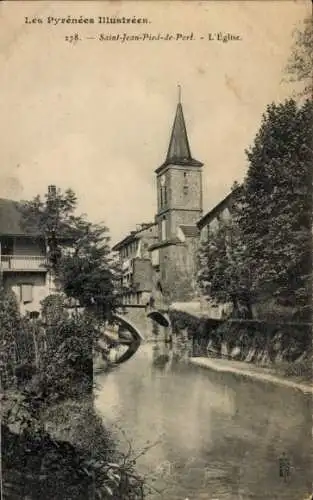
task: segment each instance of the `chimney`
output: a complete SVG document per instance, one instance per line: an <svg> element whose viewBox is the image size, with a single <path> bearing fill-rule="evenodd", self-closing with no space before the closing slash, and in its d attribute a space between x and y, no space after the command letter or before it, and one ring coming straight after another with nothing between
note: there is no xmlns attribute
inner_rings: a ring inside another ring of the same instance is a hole
<svg viewBox="0 0 313 500"><path fill-rule="evenodd" d="M56 186L54 185L49 185L48 188L48 195L51 196L55 196L56 194Z"/></svg>

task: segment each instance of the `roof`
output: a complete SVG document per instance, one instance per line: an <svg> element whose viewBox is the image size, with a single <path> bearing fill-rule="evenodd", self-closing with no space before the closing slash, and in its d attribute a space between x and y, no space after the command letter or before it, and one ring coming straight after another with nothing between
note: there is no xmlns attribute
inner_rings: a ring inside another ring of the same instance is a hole
<svg viewBox="0 0 313 500"><path fill-rule="evenodd" d="M117 251L129 243L136 240L140 238L140 233L152 227L158 225L154 222L149 223L143 224L141 228L135 231L131 231L128 235L117 243L112 247L112 251Z"/></svg>
<svg viewBox="0 0 313 500"><path fill-rule="evenodd" d="M177 106L176 113L172 129L169 145L165 162L156 170L156 174L164 167L168 165L173 164L187 166L193 166L198 167L203 165L202 163L192 158L184 117L183 110L181 102L179 102Z"/></svg>
<svg viewBox="0 0 313 500"><path fill-rule="evenodd" d="M44 239L44 233L34 229L28 225L24 224L23 221L24 217L22 208L24 204L22 202L12 201L14 200L0 198L0 235L11 236L20 236L32 238ZM72 242L74 237L67 236L69 237L64 236L58 235L58 240L61 240L65 242Z"/></svg>
<svg viewBox="0 0 313 500"><path fill-rule="evenodd" d="M233 195L235 191L231 191L228 195L224 197L221 201L210 210L197 222L197 226L200 230L205 226L221 212L225 207L229 205L232 200ZM237 187L236 192L238 188Z"/></svg>
<svg viewBox="0 0 313 500"><path fill-rule="evenodd" d="M24 227L22 222L23 220L23 216L20 208L22 203L8 199L0 198L0 234L4 235L17 236L39 236Z"/></svg>
<svg viewBox="0 0 313 500"><path fill-rule="evenodd" d="M181 225L179 226L183 233L185 237L195 237L199 236L199 228L196 226L198 225Z"/></svg>
<svg viewBox="0 0 313 500"><path fill-rule="evenodd" d="M184 243L177 237L175 237L168 240L162 241L161 241L154 243L149 247L149 251L151 251L164 247L175 245L184 245Z"/></svg>
<svg viewBox="0 0 313 500"><path fill-rule="evenodd" d="M134 241L139 238L137 234L131 234L131 233L128 235L127 236L112 247L112 251L117 251L119 250L127 244L131 242L132 241Z"/></svg>

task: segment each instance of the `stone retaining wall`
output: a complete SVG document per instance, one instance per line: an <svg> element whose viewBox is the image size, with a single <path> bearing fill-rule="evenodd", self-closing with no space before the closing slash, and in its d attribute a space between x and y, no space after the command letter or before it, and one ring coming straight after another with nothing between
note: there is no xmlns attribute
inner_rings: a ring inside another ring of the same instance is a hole
<svg viewBox="0 0 313 500"><path fill-rule="evenodd" d="M209 356L232 359L260 364L265 366L274 363L304 361L311 359L311 329L309 325L284 323L271 324L259 321L231 323L227 321L217 320L196 314L192 314L175 309L169 311L174 333L178 334L185 330L193 345L193 356Z"/></svg>

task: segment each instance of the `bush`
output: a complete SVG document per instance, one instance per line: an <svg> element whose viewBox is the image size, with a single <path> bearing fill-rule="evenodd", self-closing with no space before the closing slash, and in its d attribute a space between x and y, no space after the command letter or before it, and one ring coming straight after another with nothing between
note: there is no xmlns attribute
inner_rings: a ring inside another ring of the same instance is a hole
<svg viewBox="0 0 313 500"><path fill-rule="evenodd" d="M21 318L18 303L15 294L10 290L6 291L3 287L0 287L0 368L0 374L4 388L11 386L14 382L14 371L16 363L17 352L16 347L16 332L20 329L21 323Z"/></svg>
<svg viewBox="0 0 313 500"><path fill-rule="evenodd" d="M200 319L185 312L173 310L169 311L169 315L173 331L173 333L178 334L185 329L187 331L189 336L193 336L198 334L200 330L201 321Z"/></svg>
<svg viewBox="0 0 313 500"><path fill-rule="evenodd" d="M135 470L135 459L131 453L122 454L117 451L112 440L92 407L93 369L93 343L98 335L97 321L88 314L83 313L71 318L64 313L62 296L47 297L43 304L44 324L39 320L20 319L13 309L14 328L7 317L7 331L13 344L18 346L19 364L15 366L15 373L18 383L18 392L5 394L2 403L2 441L4 453L3 470L5 478L4 489L6 497L26 495L31 500L46 498L53 500L66 499L71 500L91 498L119 500L139 500L144 498L144 480ZM10 429L12 424L18 433L14 434Z"/></svg>
<svg viewBox="0 0 313 500"><path fill-rule="evenodd" d="M19 436L11 432L7 426L2 425L3 461L4 493L9 499L13 490L16 496L21 497L26 495L30 500L40 500L44 498L51 500L58 500L62 499L73 500L91 498L119 500L137 500L144 498L143 485L143 479L134 472L134 462L126 457L121 458L117 455L108 461L105 449L96 448L97 454L86 449L79 448L66 441L56 440L44 432L31 433L25 432Z"/></svg>
<svg viewBox="0 0 313 500"><path fill-rule="evenodd" d="M60 321L68 319L69 315L67 310L65 308L65 297L59 294L51 294L46 297L41 303L42 311L42 317L45 323L49 325L50 324L56 323Z"/></svg>

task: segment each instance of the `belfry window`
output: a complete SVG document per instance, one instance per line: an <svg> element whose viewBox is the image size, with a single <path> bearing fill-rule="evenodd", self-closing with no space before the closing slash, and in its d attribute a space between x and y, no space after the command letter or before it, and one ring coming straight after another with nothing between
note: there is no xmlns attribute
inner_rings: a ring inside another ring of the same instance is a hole
<svg viewBox="0 0 313 500"><path fill-rule="evenodd" d="M161 208L164 208L167 204L167 187L165 186L161 186L160 191L160 200Z"/></svg>
<svg viewBox="0 0 313 500"><path fill-rule="evenodd" d="M161 221L161 240L164 241L166 240L166 219L164 216Z"/></svg>
<svg viewBox="0 0 313 500"><path fill-rule="evenodd" d="M183 191L184 195L187 195L188 193L188 187L187 174L188 173L184 172L184 178Z"/></svg>
<svg viewBox="0 0 313 500"><path fill-rule="evenodd" d="M167 192L166 179L164 175L162 175L160 179L160 205L161 209L165 207L167 203Z"/></svg>

